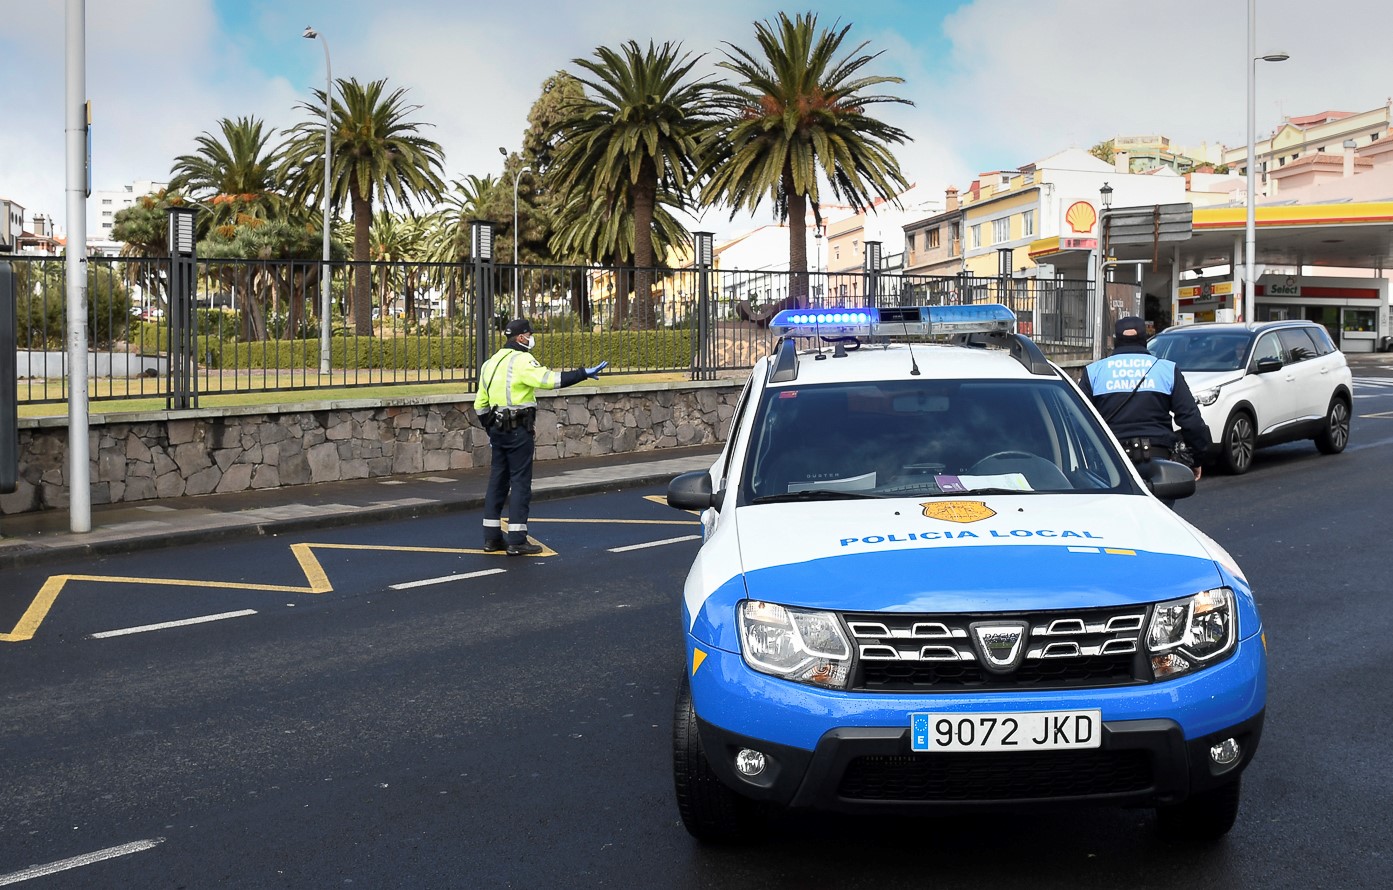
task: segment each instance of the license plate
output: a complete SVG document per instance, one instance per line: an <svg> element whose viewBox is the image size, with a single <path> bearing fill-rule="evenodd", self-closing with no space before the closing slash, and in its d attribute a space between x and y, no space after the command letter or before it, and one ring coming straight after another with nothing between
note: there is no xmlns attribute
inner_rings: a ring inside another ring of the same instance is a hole
<svg viewBox="0 0 1393 890"><path fill-rule="evenodd" d="M1101 712L1097 709L1063 711L990 713L910 713L911 748L917 752L1046 750L1097 748L1101 746Z"/></svg>

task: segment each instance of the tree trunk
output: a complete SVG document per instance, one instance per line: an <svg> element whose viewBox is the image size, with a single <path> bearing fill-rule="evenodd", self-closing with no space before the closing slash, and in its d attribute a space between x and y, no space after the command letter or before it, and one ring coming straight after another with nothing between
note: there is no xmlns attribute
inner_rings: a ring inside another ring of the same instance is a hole
<svg viewBox="0 0 1393 890"><path fill-rule="evenodd" d="M656 198L656 175L651 160L644 159L639 179L633 189L634 257L635 275L635 295L634 316L635 328L654 328L655 322L652 299L653 269L655 265L653 243L653 221Z"/></svg>
<svg viewBox="0 0 1393 890"><path fill-rule="evenodd" d="M371 271L368 265L370 246L370 228L372 215L371 198L360 194L355 181L350 190L354 229L354 267L351 306L355 332L360 335L370 335L372 331L371 305Z"/></svg>
<svg viewBox="0 0 1393 890"><path fill-rule="evenodd" d="M787 201L790 239L789 250L789 301L792 307L801 308L808 306L808 279L806 237L806 222L807 196L794 190L791 167L786 166L782 176L783 186Z"/></svg>

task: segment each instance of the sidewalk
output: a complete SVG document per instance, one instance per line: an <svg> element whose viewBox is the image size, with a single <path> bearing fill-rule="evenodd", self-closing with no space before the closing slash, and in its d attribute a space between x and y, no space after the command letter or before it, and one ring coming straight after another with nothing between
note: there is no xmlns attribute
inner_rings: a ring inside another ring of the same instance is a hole
<svg viewBox="0 0 1393 890"><path fill-rule="evenodd" d="M69 531L69 514L65 509L0 517L0 570L84 556L115 554L262 534L274 534L482 508L488 475L488 467L417 475L314 484L264 490L92 506L91 532L77 535ZM684 472L708 468L721 448L719 444L624 454L536 462L534 466L534 500L660 484Z"/></svg>

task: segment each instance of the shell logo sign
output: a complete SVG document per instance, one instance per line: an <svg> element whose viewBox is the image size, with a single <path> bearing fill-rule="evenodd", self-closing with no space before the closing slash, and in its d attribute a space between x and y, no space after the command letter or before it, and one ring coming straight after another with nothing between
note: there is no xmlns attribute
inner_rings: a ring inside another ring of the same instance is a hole
<svg viewBox="0 0 1393 890"><path fill-rule="evenodd" d="M1073 232L1079 234L1091 234L1097 222L1097 213L1094 207L1086 201L1081 200L1073 203L1066 210L1064 216L1065 221Z"/></svg>

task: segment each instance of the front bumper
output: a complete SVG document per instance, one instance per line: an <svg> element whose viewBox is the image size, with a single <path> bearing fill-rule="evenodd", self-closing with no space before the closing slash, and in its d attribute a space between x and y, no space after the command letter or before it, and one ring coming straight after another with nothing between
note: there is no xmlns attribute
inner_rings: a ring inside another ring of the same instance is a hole
<svg viewBox="0 0 1393 890"><path fill-rule="evenodd" d="M738 654L710 651L690 680L701 742L712 769L732 788L749 797L789 806L864 812L910 809L928 811L1073 803L1143 806L1172 803L1233 780L1252 761L1263 727L1266 673L1260 640L1251 637L1226 661L1185 678L1132 687L1039 692L1005 692L913 696L830 692L779 680L748 670ZM918 711L977 712L1086 709L1101 708L1105 725L1100 749L1024 752L914 753L910 747L908 714ZM758 777L745 777L734 769L735 755L744 747L765 753L767 766ZM1239 741L1241 757L1222 767L1211 760L1209 747L1229 737Z"/></svg>

